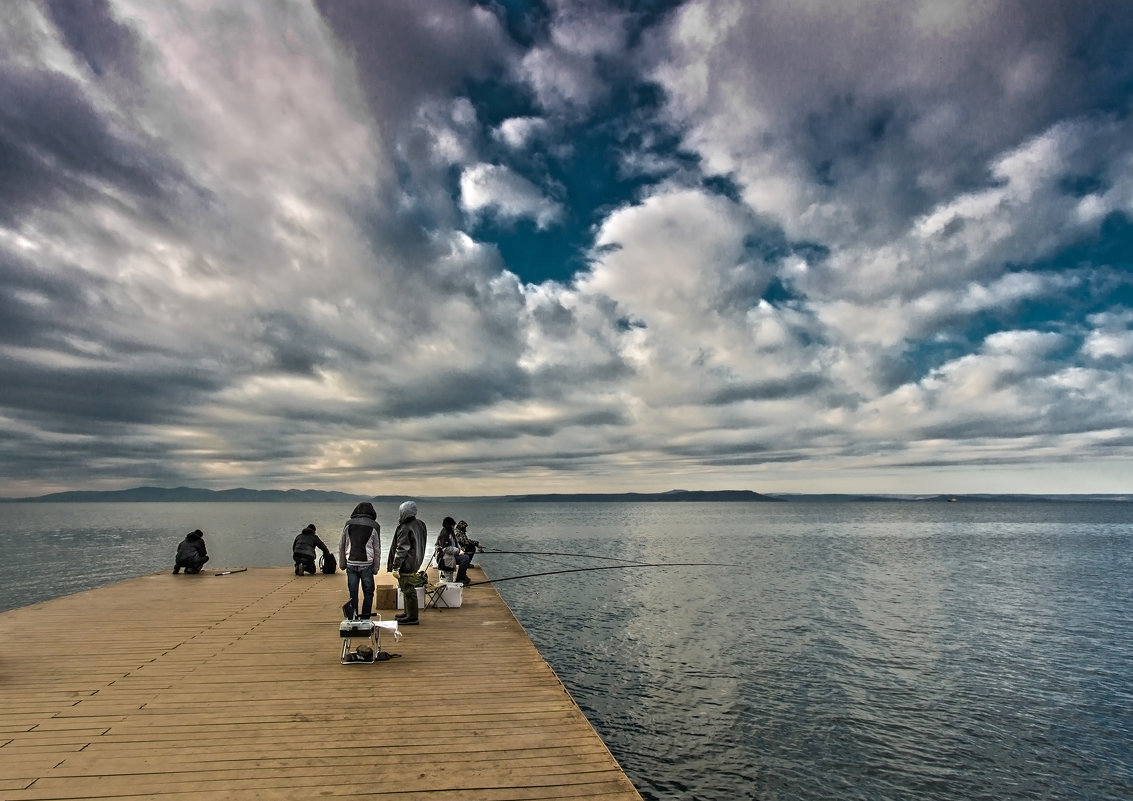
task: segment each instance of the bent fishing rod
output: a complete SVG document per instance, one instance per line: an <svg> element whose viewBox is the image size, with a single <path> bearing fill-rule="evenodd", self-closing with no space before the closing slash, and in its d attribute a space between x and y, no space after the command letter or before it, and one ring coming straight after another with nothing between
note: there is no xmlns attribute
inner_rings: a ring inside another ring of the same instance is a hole
<svg viewBox="0 0 1133 801"><path fill-rule="evenodd" d="M560 574L603 570L626 569L638 567L653 567L657 568L676 567L740 567L740 565L715 563L645 563L635 562L630 564L595 566L556 570L498 578L484 581L470 582L466 586L473 586L493 584L505 581Z"/></svg>
<svg viewBox="0 0 1133 801"><path fill-rule="evenodd" d="M523 555L538 555L600 559L627 563L633 565L639 565L646 564L637 560L633 560L592 554L556 552L528 551L517 551L490 549L479 548L476 553Z"/></svg>

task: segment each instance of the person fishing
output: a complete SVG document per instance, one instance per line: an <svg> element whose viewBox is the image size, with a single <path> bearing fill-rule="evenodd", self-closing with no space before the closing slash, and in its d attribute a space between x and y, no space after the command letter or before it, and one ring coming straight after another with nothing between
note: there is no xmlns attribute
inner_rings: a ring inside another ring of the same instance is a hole
<svg viewBox="0 0 1133 801"><path fill-rule="evenodd" d="M175 565L172 571L174 575L179 574L182 567L187 574L197 574L209 560L202 530L196 529L188 534L182 542L178 545L175 557Z"/></svg>
<svg viewBox="0 0 1133 801"><path fill-rule="evenodd" d="M424 522L416 518L418 507L413 500L403 502L399 508L399 522L392 541L387 559L387 570L395 576L404 599L405 612L394 616L400 625L417 625L419 621L419 607L416 588L424 585L423 574L419 572L422 559L425 553L427 532Z"/></svg>
<svg viewBox="0 0 1133 801"><path fill-rule="evenodd" d="M469 538L467 532L468 525L466 521L462 520L456 524L455 533L457 544L469 557L469 562L468 566L471 566L472 558L480 547L480 542Z"/></svg>
<svg viewBox="0 0 1133 801"><path fill-rule="evenodd" d="M295 564L295 575L299 576L305 573L312 574L316 573L315 557L317 548L325 556L329 555L330 551L317 534L315 524L311 523L306 526L295 538L293 542L293 557Z"/></svg>
<svg viewBox="0 0 1133 801"><path fill-rule="evenodd" d="M376 520L376 513L372 504L368 502L360 502L354 509L350 518L344 526L339 545L339 563L345 568L350 599L346 606L350 611L349 618L356 614L363 619L369 619L372 614L376 572L380 569L380 526ZM358 607L358 595L359 585L362 591L362 607Z"/></svg>
<svg viewBox="0 0 1133 801"><path fill-rule="evenodd" d="M454 580L464 584L468 584L467 568L471 561L471 556L465 553L458 543L454 528L456 521L451 517L445 517L442 522L442 527L435 544L435 556L439 571L456 574Z"/></svg>

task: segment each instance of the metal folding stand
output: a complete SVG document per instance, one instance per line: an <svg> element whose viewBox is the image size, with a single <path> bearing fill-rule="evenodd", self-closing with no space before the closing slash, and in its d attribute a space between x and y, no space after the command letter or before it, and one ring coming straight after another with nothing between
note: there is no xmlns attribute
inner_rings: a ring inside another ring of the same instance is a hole
<svg viewBox="0 0 1133 801"><path fill-rule="evenodd" d="M439 608L438 604L441 600L445 591L446 585L443 581L439 581L435 584L431 585L426 585L425 592L427 601L425 605L425 609L434 608Z"/></svg>
<svg viewBox="0 0 1133 801"><path fill-rule="evenodd" d="M341 656L341 664L368 664L389 659L391 655L382 651L380 647L381 629L379 625L380 615L376 620L364 619L342 620L339 627L339 634L343 642ZM358 647L352 648L352 640L356 638L363 638L369 640L370 657L358 653Z"/></svg>

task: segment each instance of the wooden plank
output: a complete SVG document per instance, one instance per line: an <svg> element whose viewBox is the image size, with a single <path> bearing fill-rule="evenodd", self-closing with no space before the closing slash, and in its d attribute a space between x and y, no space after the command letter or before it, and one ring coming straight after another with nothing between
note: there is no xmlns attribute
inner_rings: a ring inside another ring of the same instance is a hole
<svg viewBox="0 0 1133 801"><path fill-rule="evenodd" d="M381 647L399 657L370 665L340 665L337 626L345 596L345 575L295 577L289 568L257 568L227 576L158 574L0 614L0 792L4 799L152 798L196 801L397 795L398 801L435 800L438 792L493 801L583 798L628 801L641 798L493 587L466 588L461 609L421 610L422 626L404 628L401 642L383 635Z"/></svg>

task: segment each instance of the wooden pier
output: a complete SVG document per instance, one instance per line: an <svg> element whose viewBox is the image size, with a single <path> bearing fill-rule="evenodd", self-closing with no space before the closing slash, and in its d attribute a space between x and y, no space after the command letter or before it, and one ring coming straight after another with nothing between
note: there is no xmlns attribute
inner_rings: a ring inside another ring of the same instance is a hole
<svg viewBox="0 0 1133 801"><path fill-rule="evenodd" d="M492 586L466 587L461 608L422 610L420 626L402 628L403 640L382 636L381 649L400 656L372 664L340 664L338 625L346 597L345 574L296 577L290 568L255 568L227 575L152 575L0 614L0 800L57 799L299 799L388 796L399 801L572 799L641 800L639 794ZM474 582L485 578L477 567L469 573ZM383 619L391 619L395 610L381 609Z"/></svg>

